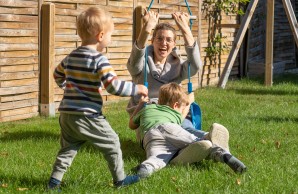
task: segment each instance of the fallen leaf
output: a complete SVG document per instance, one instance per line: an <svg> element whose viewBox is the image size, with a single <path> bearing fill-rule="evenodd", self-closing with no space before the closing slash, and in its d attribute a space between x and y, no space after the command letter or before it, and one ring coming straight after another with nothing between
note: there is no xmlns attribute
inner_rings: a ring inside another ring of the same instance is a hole
<svg viewBox="0 0 298 194"><path fill-rule="evenodd" d="M8 152L0 152L0 156L8 157L6 156L8 156Z"/></svg>
<svg viewBox="0 0 298 194"><path fill-rule="evenodd" d="M178 179L175 177L171 177L172 181L176 181Z"/></svg>
<svg viewBox="0 0 298 194"><path fill-rule="evenodd" d="M260 141L264 144L266 144L266 140L263 139Z"/></svg>
<svg viewBox="0 0 298 194"><path fill-rule="evenodd" d="M8 184L3 183L2 185L1 183L1 187L6 188L8 187Z"/></svg>
<svg viewBox="0 0 298 194"><path fill-rule="evenodd" d="M282 144L278 141L276 141L275 144L276 148L279 149L281 145Z"/></svg>
<svg viewBox="0 0 298 194"><path fill-rule="evenodd" d="M240 179L236 179L236 184L239 185L241 184L241 180Z"/></svg>
<svg viewBox="0 0 298 194"><path fill-rule="evenodd" d="M29 190L29 188L17 188L18 191L24 191Z"/></svg>

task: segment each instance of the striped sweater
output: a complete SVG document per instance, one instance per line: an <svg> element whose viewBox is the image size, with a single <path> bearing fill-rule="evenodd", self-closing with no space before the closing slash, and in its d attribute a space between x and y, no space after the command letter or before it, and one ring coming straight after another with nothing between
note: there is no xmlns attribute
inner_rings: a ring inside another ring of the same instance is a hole
<svg viewBox="0 0 298 194"><path fill-rule="evenodd" d="M60 88L64 89L64 94L58 110L62 112L73 114L81 114L88 115L101 113L103 102L101 94L102 90L102 86L111 94L119 96L133 96L137 94L137 86L131 82L127 82L119 80L107 58L97 51L89 48L81 46L73 51L65 58L62 61L55 69L54 74L54 79Z"/></svg>

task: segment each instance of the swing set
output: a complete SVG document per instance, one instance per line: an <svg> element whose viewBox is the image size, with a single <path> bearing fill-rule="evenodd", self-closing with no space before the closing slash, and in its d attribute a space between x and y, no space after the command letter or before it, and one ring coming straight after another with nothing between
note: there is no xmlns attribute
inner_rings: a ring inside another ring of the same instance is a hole
<svg viewBox="0 0 298 194"><path fill-rule="evenodd" d="M202 112L200 106L195 102L193 102L190 107L190 109L191 121L195 129L200 130L202 129ZM142 7L137 7L135 13L135 15L134 26L138 26L141 27L142 9ZM147 67L148 57L147 46L145 49L144 69L144 85L148 88L147 74L148 72ZM193 89L190 74L190 62L188 65L188 82L187 86L188 92L189 93L193 92ZM197 17L193 16L188 3L187 0L184 0L190 16L190 29L192 29L193 21L191 21L197 19ZM159 14L159 19L173 19L172 15L163 14ZM146 11L150 11L151 8L155 0L151 0L151 1ZM140 32L136 32L137 35Z"/></svg>

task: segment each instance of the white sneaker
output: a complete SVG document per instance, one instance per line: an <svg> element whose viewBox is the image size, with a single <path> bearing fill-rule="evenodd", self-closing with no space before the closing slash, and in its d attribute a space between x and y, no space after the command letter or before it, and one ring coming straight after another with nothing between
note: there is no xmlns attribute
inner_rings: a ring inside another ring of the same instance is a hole
<svg viewBox="0 0 298 194"><path fill-rule="evenodd" d="M214 144L221 147L227 151L229 152L229 133L227 129L224 126L217 123L213 123L208 134L204 138L210 141Z"/></svg>
<svg viewBox="0 0 298 194"><path fill-rule="evenodd" d="M202 141L195 142L191 144L185 148L181 150L177 156L170 161L171 164L188 164L196 162L199 162L206 158L210 153L211 152L212 144L209 140L200 140Z"/></svg>

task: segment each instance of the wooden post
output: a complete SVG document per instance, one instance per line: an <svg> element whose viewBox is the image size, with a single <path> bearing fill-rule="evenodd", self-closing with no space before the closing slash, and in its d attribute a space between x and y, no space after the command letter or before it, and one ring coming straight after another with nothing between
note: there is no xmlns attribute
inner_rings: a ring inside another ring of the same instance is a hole
<svg viewBox="0 0 298 194"><path fill-rule="evenodd" d="M142 14L143 8L142 6L137 6L134 11L133 26L133 43L135 42L139 35L142 27L142 16L141 18Z"/></svg>
<svg viewBox="0 0 298 194"><path fill-rule="evenodd" d="M55 5L51 3L52 4L43 4L41 8L41 37L40 72L40 114L47 116L55 116L54 90L54 82L53 75L55 59L55 49L54 51L55 39L54 37L55 33L55 24L54 20L55 16Z"/></svg>
<svg viewBox="0 0 298 194"><path fill-rule="evenodd" d="M298 25L295 15L293 8L291 4L290 0L283 0L283 5L289 21L293 34L296 44L297 48L298 46Z"/></svg>
<svg viewBox="0 0 298 194"><path fill-rule="evenodd" d="M225 88L227 81L233 65L236 58L241 45L246 32L254 12L258 2L258 0L251 0L249 4L246 12L241 23L241 25L239 31L238 31L230 53L228 57L227 61L224 68L219 80L218 87Z"/></svg>
<svg viewBox="0 0 298 194"><path fill-rule="evenodd" d="M198 34L197 41L199 48L200 52L200 56L198 57L201 57L202 47L201 41L202 35L202 18L201 20L202 16L202 1L198 1L198 15L199 13L198 18ZM202 86L202 80L203 74L202 76L203 70L203 68L201 68L198 73L198 85L200 89Z"/></svg>
<svg viewBox="0 0 298 194"><path fill-rule="evenodd" d="M274 31L274 0L267 0L267 8L266 27L266 43L265 62L265 86L272 86L273 80L273 51Z"/></svg>

